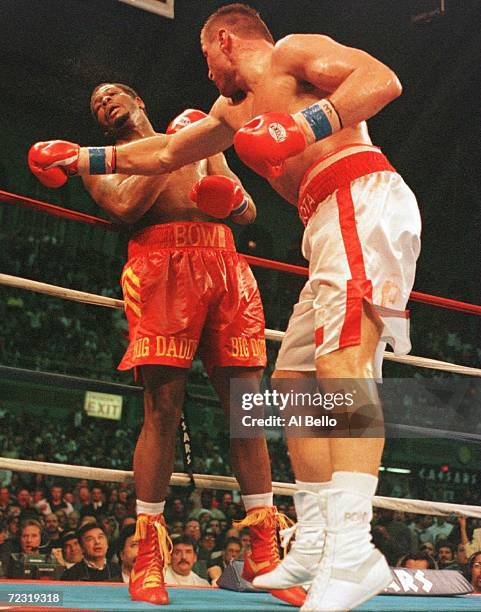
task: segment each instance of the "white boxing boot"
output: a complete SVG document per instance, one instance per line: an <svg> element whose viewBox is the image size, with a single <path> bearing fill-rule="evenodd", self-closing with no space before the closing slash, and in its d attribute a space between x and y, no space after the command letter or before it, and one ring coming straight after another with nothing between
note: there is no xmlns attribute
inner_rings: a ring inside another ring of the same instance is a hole
<svg viewBox="0 0 481 612"><path fill-rule="evenodd" d="M390 569L384 557L374 546L371 541L370 524L372 517L372 496L338 489L331 489L320 494L326 498L326 534L324 550L318 573L314 579L301 612L338 611L346 611L356 607L382 591L393 579Z"/></svg>
<svg viewBox="0 0 481 612"><path fill-rule="evenodd" d="M283 589L297 585L303 585L312 581L319 567L323 551L325 521L320 503L322 497L317 493L302 490L295 493L294 500L298 521L295 525L280 532L282 546L286 548L295 533L295 540L289 552L281 562L273 571L256 577L253 582L253 586L264 589Z"/></svg>

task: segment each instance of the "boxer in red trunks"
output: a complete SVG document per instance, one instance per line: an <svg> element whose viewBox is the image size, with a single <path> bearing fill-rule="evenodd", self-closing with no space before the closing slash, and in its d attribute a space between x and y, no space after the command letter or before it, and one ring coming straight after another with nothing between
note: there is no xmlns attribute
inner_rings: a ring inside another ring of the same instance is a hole
<svg viewBox="0 0 481 612"><path fill-rule="evenodd" d="M230 379L242 377L256 392L266 361L263 308L255 279L245 259L237 253L231 229L220 221L228 218L239 224L253 223L256 215L255 205L220 153L167 175L149 177L121 175L84 177L84 185L94 200L115 220L129 226L128 260L121 278L130 342L118 369L136 368L144 385L144 421L134 454L134 475L137 498L137 517L136 537L139 541L138 556L131 575L129 589L132 599L158 604L168 604L168 596L164 586L163 569L169 559L169 541L163 516L165 497L173 468L176 434L182 410L187 375L195 353L199 352L224 409L228 414ZM244 505L251 518L252 554L245 563L251 581L262 567L266 572L278 565L277 529L286 526L286 520L273 506L270 464L265 439L239 439L231 438L231 457L234 474L240 483ZM143 100L128 86L116 83L105 83L96 87L91 96L91 111L104 133L120 144L139 140L156 134L147 116ZM172 121L167 132L172 134L205 116L201 111L189 109ZM305 598L305 590L296 587L272 593L284 600L299 606Z"/></svg>
<svg viewBox="0 0 481 612"><path fill-rule="evenodd" d="M274 376L277 386L316 378L323 392L337 391L338 379L350 380L356 408L371 407L379 422L383 417L375 383L379 374L385 341L389 341L398 354L410 350L406 304L413 284L416 260L419 253L421 223L415 197L379 149L373 146L365 122L401 94L401 86L395 72L367 53L341 44L324 35L295 33L275 43L265 23L252 7L238 3L223 6L209 17L201 31L201 44L211 77L221 94L206 118L175 135L157 137L119 147L102 149L100 164L98 150L61 141L39 144L31 151L36 169L61 183L69 175L111 171L150 174L164 173L234 145L243 162L268 180L273 188L289 202L297 207L306 227L302 249L309 262L310 277L296 304L278 358ZM273 571L255 578L254 586L277 588L312 582L303 611L353 609L390 584L391 574L386 562L371 542L369 525L384 441L383 436L366 435L357 437L289 438L288 447L298 487L295 499L298 520L295 543L281 564Z"/></svg>

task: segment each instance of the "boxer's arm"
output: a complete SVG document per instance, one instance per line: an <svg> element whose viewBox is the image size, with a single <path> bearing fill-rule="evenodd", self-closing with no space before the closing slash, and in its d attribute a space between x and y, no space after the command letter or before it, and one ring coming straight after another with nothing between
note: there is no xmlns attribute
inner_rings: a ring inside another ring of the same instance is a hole
<svg viewBox="0 0 481 612"><path fill-rule="evenodd" d="M282 69L291 74L298 80L312 84L315 88L329 93L327 97L337 114L331 122L333 131L357 124L368 119L377 113L386 105L401 94L402 87L395 73L383 63L361 50L344 46L325 36L317 35L290 35L276 44L274 60ZM304 112L300 120L306 124L305 134L309 144L323 136L315 138L312 131L307 124L309 120ZM293 115L297 122L302 112ZM315 123L315 109L311 114Z"/></svg>
<svg viewBox="0 0 481 612"><path fill-rule="evenodd" d="M218 117L209 116L173 134L154 136L116 147L116 172L126 174L148 175L169 173L183 166L211 156L220 152L232 145L234 132L231 128ZM83 174L87 168L79 163L79 173Z"/></svg>
<svg viewBox="0 0 481 612"><path fill-rule="evenodd" d="M163 178L156 175L152 177L116 175L84 176L82 178L85 187L94 200L110 217L119 222L131 225L137 222L153 205L163 189L168 177Z"/></svg>
<svg viewBox="0 0 481 612"><path fill-rule="evenodd" d="M210 175L220 175L228 177L240 185L248 202L248 205L244 212L240 215L234 215L232 214L230 218L237 224L245 225L253 223L256 217L256 207L252 198L248 192L246 191L237 175L230 169L223 154L220 153L207 159L207 173Z"/></svg>

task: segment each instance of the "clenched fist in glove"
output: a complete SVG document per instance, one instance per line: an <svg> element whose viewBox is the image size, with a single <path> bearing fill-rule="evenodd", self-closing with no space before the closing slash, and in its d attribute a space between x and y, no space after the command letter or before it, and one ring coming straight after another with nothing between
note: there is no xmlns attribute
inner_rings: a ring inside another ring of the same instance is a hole
<svg viewBox="0 0 481 612"><path fill-rule="evenodd" d="M190 195L190 199L196 203L199 209L210 216L222 219L231 215L236 216L242 215L248 208L249 202L241 186L235 181L227 177L219 175L210 175L202 178L196 182L191 191Z"/></svg>

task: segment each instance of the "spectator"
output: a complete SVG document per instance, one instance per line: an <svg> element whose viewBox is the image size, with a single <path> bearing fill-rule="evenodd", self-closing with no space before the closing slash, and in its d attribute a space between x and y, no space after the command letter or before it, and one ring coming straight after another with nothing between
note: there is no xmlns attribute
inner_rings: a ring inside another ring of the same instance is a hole
<svg viewBox="0 0 481 612"><path fill-rule="evenodd" d="M98 486L93 486L90 493L91 500L89 504L83 505L79 512L81 516L89 515L93 516L97 519L106 512L106 507L104 498L104 494L102 488Z"/></svg>
<svg viewBox="0 0 481 612"><path fill-rule="evenodd" d="M183 536L174 541L171 556L171 561L165 571L165 584L170 585L195 586L209 586L208 582L200 577L191 570L198 559L195 550L195 543L191 537Z"/></svg>
<svg viewBox="0 0 481 612"><path fill-rule="evenodd" d="M219 578L227 566L234 560L239 558L242 546L239 538L231 537L226 540L222 554L217 558L212 560L208 568L208 576L212 585L216 586L218 578Z"/></svg>
<svg viewBox="0 0 481 612"><path fill-rule="evenodd" d="M67 517L66 529L70 531L75 531L77 530L79 525L80 515L78 511L74 510L74 511L70 513Z"/></svg>
<svg viewBox="0 0 481 612"><path fill-rule="evenodd" d="M121 531L117 545L118 557L121 563L121 567L122 579L124 583L129 583L130 575L136 559L138 550L138 541L134 540L135 532L135 523L127 526Z"/></svg>
<svg viewBox="0 0 481 612"><path fill-rule="evenodd" d="M198 549L197 555L199 560L209 562L211 558L212 553L216 548L216 535L211 529L207 529L202 535L200 541L200 545Z"/></svg>
<svg viewBox="0 0 481 612"><path fill-rule="evenodd" d="M459 569L466 577L468 573L468 557L466 553L464 544L459 543L456 548L455 558L459 566Z"/></svg>
<svg viewBox="0 0 481 612"><path fill-rule="evenodd" d="M166 505L165 516L169 523L176 521L184 521L185 517L185 508L183 500L179 497L173 497L172 504Z"/></svg>
<svg viewBox="0 0 481 612"><path fill-rule="evenodd" d="M22 524L20 528L19 547L19 552L23 555L48 555L49 549L41 546L41 541L42 535L41 524L37 521L33 519L27 519ZM10 578L23 578L22 560L15 560L11 555L6 575ZM55 559L49 557L50 562Z"/></svg>
<svg viewBox="0 0 481 612"><path fill-rule="evenodd" d="M460 570L460 567L455 558L455 550L454 546L444 541L443 541L438 545L437 552L437 556L438 566L440 570Z"/></svg>
<svg viewBox="0 0 481 612"><path fill-rule="evenodd" d="M81 519L79 525L79 529L83 527L85 525L91 523L96 523L96 519L95 516L86 514Z"/></svg>
<svg viewBox="0 0 481 612"><path fill-rule="evenodd" d="M10 495L8 487L0 487L0 512L7 513L11 502Z"/></svg>
<svg viewBox="0 0 481 612"><path fill-rule="evenodd" d="M6 575L9 561L12 550L11 542L7 539L8 533L8 528L6 523L0 520L0 579Z"/></svg>
<svg viewBox="0 0 481 612"><path fill-rule="evenodd" d="M107 560L108 541L105 533L101 526L95 523L88 523L79 529L78 534L78 540L82 549L83 555L83 559L75 564L70 568L64 571L61 580L70 580L94 582L103 581L121 581L121 573L118 565Z"/></svg>
<svg viewBox="0 0 481 612"><path fill-rule="evenodd" d="M9 515L7 518L7 526L8 532L7 536L9 540L13 541L17 537L19 530L19 523L20 523L18 515Z"/></svg>
<svg viewBox="0 0 481 612"><path fill-rule="evenodd" d="M435 557L435 552L434 545L430 542L425 542L420 548L420 552L424 552L428 554L433 558Z"/></svg>
<svg viewBox="0 0 481 612"><path fill-rule="evenodd" d="M458 517L459 524L461 537L461 543L464 545L466 554L470 556L481 549L481 528L477 528L473 530L471 541L468 537L467 528L467 521L465 517Z"/></svg>
<svg viewBox="0 0 481 612"><path fill-rule="evenodd" d="M63 487L58 485L53 485L50 489L49 495L47 500L49 504L50 508L50 512L55 512L58 510L64 510L67 515L71 513L74 509L72 505L64 499L63 491Z"/></svg>
<svg viewBox="0 0 481 612"><path fill-rule="evenodd" d="M436 545L439 537L447 539L454 526L446 521L446 517L442 516L437 516L434 521L432 525L425 530L421 537L424 542L430 542Z"/></svg>
<svg viewBox="0 0 481 612"><path fill-rule="evenodd" d="M83 554L81 546L80 546L76 532L70 531L65 533L62 537L62 553L64 564L67 569L80 562L83 558Z"/></svg>
<svg viewBox="0 0 481 612"><path fill-rule="evenodd" d="M201 530L199 521L195 519L190 519L185 525L184 531L184 535L190 537L194 542L194 546L197 551L198 548L201 535Z"/></svg>
<svg viewBox="0 0 481 612"><path fill-rule="evenodd" d="M53 513L58 517L59 523L59 525L62 530L64 530L67 528L68 520L68 516L65 509L58 509Z"/></svg>
<svg viewBox="0 0 481 612"><path fill-rule="evenodd" d="M33 519L28 519L23 522L20 528L20 536L19 538L20 552L24 554L45 554L45 548L41 547L42 531L41 524L37 521Z"/></svg>
<svg viewBox="0 0 481 612"><path fill-rule="evenodd" d="M48 538L48 544L49 548L58 548L61 542L61 538L62 530L60 527L58 516L54 513L46 514L44 521L45 525L45 531Z"/></svg>
<svg viewBox="0 0 481 612"><path fill-rule="evenodd" d="M135 525L136 523L136 516L134 515L127 515L123 520L121 524L120 525L120 530L122 530L129 525Z"/></svg>
<svg viewBox="0 0 481 612"><path fill-rule="evenodd" d="M242 548L241 549L240 558L244 559L245 554L250 552L251 548L251 538L250 533L248 528L245 528L240 531L240 539Z"/></svg>
<svg viewBox="0 0 481 612"><path fill-rule="evenodd" d="M404 567L410 569L419 569L423 570L432 569L438 569L435 561L429 554L424 552L419 553L409 553L400 558L397 564L397 567Z"/></svg>
<svg viewBox="0 0 481 612"><path fill-rule="evenodd" d="M181 521L174 521L171 525L170 531L171 535L183 535L184 531L184 523Z"/></svg>
<svg viewBox="0 0 481 612"><path fill-rule="evenodd" d="M89 506L90 502L90 492L87 486L82 486L77 489L77 495L78 501L74 504L74 508L78 511L81 516L82 513L82 509Z"/></svg>
<svg viewBox="0 0 481 612"><path fill-rule="evenodd" d="M23 488L18 491L16 496L17 500L17 503L20 508L20 517L22 521L29 519L33 519L37 520L39 517L39 513L33 504L32 497L27 489Z"/></svg>
<svg viewBox="0 0 481 612"><path fill-rule="evenodd" d="M216 539L221 533L221 527L220 520L215 518L211 518L208 523L207 528L210 531L215 534Z"/></svg>
<svg viewBox="0 0 481 612"><path fill-rule="evenodd" d="M474 593L481 594L481 549L472 554L468 562L469 576L470 582L474 589Z"/></svg>
<svg viewBox="0 0 481 612"><path fill-rule="evenodd" d="M128 513L127 508L123 503L118 502L113 505L112 513L118 524L120 525Z"/></svg>

